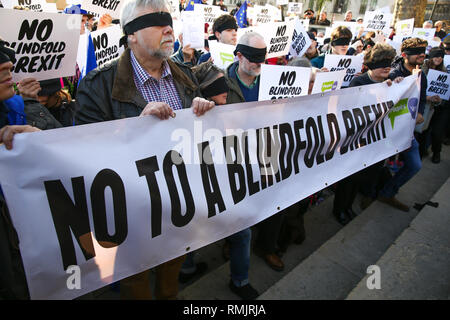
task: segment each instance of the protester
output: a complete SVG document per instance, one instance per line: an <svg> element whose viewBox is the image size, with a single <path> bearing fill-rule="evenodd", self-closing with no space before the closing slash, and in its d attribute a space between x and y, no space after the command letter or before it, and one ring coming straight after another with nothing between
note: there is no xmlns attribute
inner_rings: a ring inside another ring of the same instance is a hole
<svg viewBox="0 0 450 320"><path fill-rule="evenodd" d="M312 9L308 8L308 9L304 11L304 15L303 18L305 19L309 19L309 23L311 24L315 24L316 17L315 19L314 15L314 11Z"/></svg>
<svg viewBox="0 0 450 320"><path fill-rule="evenodd" d="M202 55L202 52L193 48L191 48L190 44L184 45L183 42L183 36L180 32L179 37L179 41L180 45L177 52L173 54L170 58L175 62L182 64L184 64L191 67L196 65Z"/></svg>
<svg viewBox="0 0 450 320"><path fill-rule="evenodd" d="M340 224L345 225L357 216L352 207L353 203L360 188L364 186L366 191L365 194L366 198L362 206L366 208L370 203L376 199L377 195L376 187L378 179L381 175L381 171L383 167L384 160L363 170L353 174L341 180L337 183L333 205L333 215ZM359 86L383 82L390 86L392 81L388 79L391 65L396 55L396 51L390 45L382 43L378 43L364 55L364 64L368 66L368 72L354 78L350 83L349 87ZM403 78L398 77L393 82L400 82Z"/></svg>
<svg viewBox="0 0 450 320"><path fill-rule="evenodd" d="M339 26L332 31L331 37L330 42L331 40L331 50L330 54L342 55L346 55L349 47L350 42L352 38L352 33L347 27L343 26ZM311 60L311 65L319 69L323 68L325 57L325 53Z"/></svg>
<svg viewBox="0 0 450 320"><path fill-rule="evenodd" d="M5 42L0 39L0 143L4 144L7 150L13 149L13 142L15 134L40 131L40 129L26 123L38 122L42 125L41 129L48 129L47 124L55 126L61 126L49 113L47 110L38 103L33 103L26 106L20 96L15 95L14 84L12 80L12 74L11 70L15 61L15 54L14 50L8 47ZM29 295L28 288L21 256L19 248L19 238L12 222L3 192L0 187L0 271L0 299L17 300L22 300L29 299ZM45 121L39 121L41 117Z"/></svg>
<svg viewBox="0 0 450 320"><path fill-rule="evenodd" d="M253 300L258 296L258 292L253 288L249 282L249 268L250 258L251 236L251 229L247 228L226 238L224 247L225 253L230 261L230 268L231 278L229 286L232 291L244 300ZM193 71L197 78L200 84L200 90L204 97L218 105L244 102L239 96L238 89L232 85L229 80L225 76L225 71L218 68L211 62L207 62L193 68ZM228 93L234 90L233 98L228 99ZM187 267L185 263L182 267Z"/></svg>
<svg viewBox="0 0 450 320"><path fill-rule="evenodd" d="M414 137L410 148L402 152L401 155L404 160L404 166L390 179L386 183L380 191L378 196L378 200L398 209L407 212L409 211L409 207L405 204L399 201L395 196L401 187L413 177L422 167L419 151L419 146L417 141ZM398 77L406 77L412 75L413 70L418 68L423 64L425 57L425 52L427 45L427 41L419 38L409 38L402 43L401 48L401 58L394 62L389 78L392 80ZM423 123L423 115L426 99L427 81L426 76L422 72L421 79L421 89L416 124Z"/></svg>
<svg viewBox="0 0 450 320"><path fill-rule="evenodd" d="M433 26L433 22L430 20L428 20L424 22L422 28L428 29L426 28L432 28Z"/></svg>
<svg viewBox="0 0 450 320"><path fill-rule="evenodd" d="M219 0L219 2L217 5L217 0L214 0L213 3L213 5L215 5L219 6L221 10L227 12L228 10L226 5L224 5L223 0Z"/></svg>
<svg viewBox="0 0 450 320"><path fill-rule="evenodd" d="M320 25L326 26L330 26L331 24L331 23L327 18L327 13L326 11L322 11L320 14L319 18L317 19L315 24Z"/></svg>
<svg viewBox="0 0 450 320"><path fill-rule="evenodd" d="M357 24L363 24L363 18L362 17L358 17L356 20Z"/></svg>
<svg viewBox="0 0 450 320"><path fill-rule="evenodd" d="M266 45L262 36L256 32L243 34L239 41L234 54L239 59L227 68L227 75L231 85L240 89L235 91L231 91L228 95L229 99L241 99L242 102L258 101L260 80L261 64L264 63L267 51ZM256 249L259 254L270 267L278 272L284 270L284 264L280 258L276 255L276 249L277 241L284 215L276 214L258 224L258 237L256 241Z"/></svg>
<svg viewBox="0 0 450 320"><path fill-rule="evenodd" d="M317 40L312 32L307 32L309 37L311 40L311 44L307 50L304 55L307 59L311 60L319 56L319 52L317 48Z"/></svg>
<svg viewBox="0 0 450 320"><path fill-rule="evenodd" d="M441 21L437 21L434 25L436 29L435 34L435 36L439 37L441 40L445 38L447 36L447 32L445 30L446 26L445 22Z"/></svg>
<svg viewBox="0 0 450 320"><path fill-rule="evenodd" d="M238 26L236 20L232 15L224 15L220 16L214 21L212 29L213 31L213 35L218 42L230 45L236 45L237 39L237 32ZM198 64L200 64L209 60L211 56L209 52L202 55L199 59Z"/></svg>
<svg viewBox="0 0 450 320"><path fill-rule="evenodd" d="M114 60L105 67L96 69L83 78L78 90L77 99L81 108L76 115L76 124L92 123L129 117L153 115L163 120L174 116L174 110L189 108L198 116L202 115L213 107L214 103L201 98L196 79L189 68L171 61L169 58L173 51L174 38L169 4L164 0L131 0L124 5L121 17L121 24L124 32L127 37L128 47L118 60ZM181 256L156 267L156 284L155 295L157 299L175 299L178 292L178 275L185 256ZM150 271L148 270L122 280L120 284L121 297L125 299L151 299L150 286Z"/></svg>
<svg viewBox="0 0 450 320"><path fill-rule="evenodd" d="M422 139L419 141L420 145L420 152L421 156L427 155L428 143L428 139L431 135L431 146L433 154L432 159L432 163L440 163L440 155L442 147L442 143L446 127L448 125L450 118L450 106L448 100L441 100L439 96L435 95L436 96L427 96L427 102L431 103L432 107L435 109L429 127L422 135ZM430 69L431 69L443 72L447 72L443 62L443 60L445 53L443 49L438 47L434 47L429 51L428 58L422 66L422 70L427 76Z"/></svg>
<svg viewBox="0 0 450 320"><path fill-rule="evenodd" d="M352 10L351 12L350 10L346 12L344 21L349 22L355 22L355 19L352 18Z"/></svg>

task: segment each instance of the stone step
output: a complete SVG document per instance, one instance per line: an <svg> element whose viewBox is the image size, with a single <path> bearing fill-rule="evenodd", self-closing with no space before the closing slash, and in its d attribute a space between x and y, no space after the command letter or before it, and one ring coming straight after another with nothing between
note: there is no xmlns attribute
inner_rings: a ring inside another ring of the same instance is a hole
<svg viewBox="0 0 450 320"><path fill-rule="evenodd" d="M440 204L437 208L428 205L424 207L410 225L396 240L376 264L380 271L379 283L381 287L369 290L367 285L368 275L362 279L356 287L349 293L347 300L390 299L410 300L415 299L441 299L446 300L450 299L450 203L450 178L447 181L433 197L431 201Z"/></svg>
<svg viewBox="0 0 450 320"><path fill-rule="evenodd" d="M368 267L376 263L409 225L417 215L418 211L412 208L406 213L395 209L377 201L320 247L311 255L261 295L258 299L345 299L366 274ZM434 193L442 186L450 175L450 147L444 147L441 154L442 160L440 164L432 164L429 158L424 158L422 170L405 185L401 189L397 197L412 207L414 203L424 203L433 197Z"/></svg>

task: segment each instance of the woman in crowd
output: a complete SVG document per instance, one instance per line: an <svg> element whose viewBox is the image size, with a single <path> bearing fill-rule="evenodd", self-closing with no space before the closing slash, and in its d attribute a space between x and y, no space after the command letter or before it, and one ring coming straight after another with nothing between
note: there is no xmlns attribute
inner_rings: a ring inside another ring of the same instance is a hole
<svg viewBox="0 0 450 320"><path fill-rule="evenodd" d="M435 109L428 129L421 135L420 148L420 153L423 157L427 153L428 145L428 138L431 134L432 161L434 163L440 163L440 154L442 147L442 143L446 128L447 125L450 118L450 108L448 100L442 100L438 99L438 96L428 96L427 101ZM429 51L428 58L421 67L423 71L427 76L430 69L437 70L437 71L446 72L446 69L443 62L445 52L442 48L434 47Z"/></svg>

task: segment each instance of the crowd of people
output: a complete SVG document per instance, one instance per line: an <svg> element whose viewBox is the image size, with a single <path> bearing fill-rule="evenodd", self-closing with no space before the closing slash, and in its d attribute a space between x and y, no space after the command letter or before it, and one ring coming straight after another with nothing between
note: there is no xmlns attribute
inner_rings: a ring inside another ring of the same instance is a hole
<svg viewBox="0 0 450 320"><path fill-rule="evenodd" d="M114 20L108 15L103 15L96 23L90 14L82 11L82 34L85 27L92 31L120 23L126 37L126 50L119 58L91 71L78 84L79 70L74 70L74 77L39 81L29 77L16 84L12 81L11 69L15 60L15 52L0 40L0 141L9 149L13 148L14 134L141 116L155 116L163 121L174 116L174 110L189 109L198 117L222 105L258 101L261 69L263 63L313 68L310 84L310 94L316 73L329 72L324 66L325 55L363 55L364 61L363 68L351 82L350 87L360 86L383 82L391 85L422 69L420 102L416 123L422 123L426 104L435 110L427 129L415 135L410 148L400 153L401 168L392 175L387 161L379 162L338 182L331 188L335 193L333 215L340 224L345 225L357 216L353 209L357 193L363 193L362 209L367 208L373 201L378 200L406 212L410 208L395 197L399 189L421 169L422 158L426 157L431 146L432 162L438 164L443 143L450 144L450 102L435 96L426 96L427 81L426 76L431 69L447 72L443 63L444 56L450 54L450 39L441 20L435 23L439 46L431 48L426 55L428 41L418 38L408 38L401 44L400 55L375 32L360 31L356 36L344 25L333 30L329 39L322 44L317 42L318 32L313 26L307 31L312 43L303 57L284 56L267 60L267 45L262 35L256 32L247 33L237 39L238 25L234 16L235 10L216 19L205 35L205 39L214 39L221 43L235 46L235 61L224 70L217 67L207 51L203 52L183 44L183 38L175 39L169 6L166 0L129 0L123 8L120 20ZM244 300L255 299L260 294L249 282L250 255L252 249L275 271L284 271L283 254L292 243L301 244L305 239L304 215L317 195L312 195L273 215L255 226L240 231L226 238L223 247L223 257L230 260L230 290ZM28 297L17 237L3 195L0 193L2 212L0 223L0 297L10 299L27 299ZM195 262L195 253L190 253L157 266L154 296L158 299L176 299L180 282L185 283L197 278L209 268L205 262ZM151 299L150 282L150 269L120 281L120 294L123 299ZM313 10L306 9L303 17L315 25L331 25L324 10L315 19ZM345 21L355 22L350 11L345 14ZM226 6L220 0L214 3L226 11ZM252 247L252 234L255 230L258 235ZM180 9L185 9L185 1L180 0ZM131 24L140 17L140 24Z"/></svg>

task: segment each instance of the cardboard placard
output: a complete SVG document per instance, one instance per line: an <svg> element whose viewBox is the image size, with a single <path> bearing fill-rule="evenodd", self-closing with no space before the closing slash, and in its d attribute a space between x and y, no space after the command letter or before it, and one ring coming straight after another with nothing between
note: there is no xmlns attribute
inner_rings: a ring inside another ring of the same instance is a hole
<svg viewBox="0 0 450 320"><path fill-rule="evenodd" d="M12 70L13 80L17 82L25 78L33 77L39 80L43 80L75 75L75 67L80 34L81 20L79 15L70 15L54 13L39 12L4 9L0 11L0 21L9 27L10 32L2 34L3 39L16 53L16 61Z"/></svg>
<svg viewBox="0 0 450 320"><path fill-rule="evenodd" d="M96 13L100 16L104 14L109 14L113 18L120 18L120 14L123 6L126 0L82 0L81 6L84 10Z"/></svg>
<svg viewBox="0 0 450 320"><path fill-rule="evenodd" d="M221 43L215 40L211 40L213 41L209 41L209 47L211 56L215 65L224 70L231 64L235 61L234 51L236 46Z"/></svg>
<svg viewBox="0 0 450 320"><path fill-rule="evenodd" d="M308 94L309 82L311 74L311 68L297 67L286 66L268 65L263 64L261 67L261 75L259 91L259 101L278 99L289 98L301 96Z"/></svg>
<svg viewBox="0 0 450 320"><path fill-rule="evenodd" d="M365 13L363 25L364 26L364 30L368 31L373 30L380 30L385 33L389 33L391 23L393 16L392 14L388 13L382 13L379 11L368 11Z"/></svg>
<svg viewBox="0 0 450 320"><path fill-rule="evenodd" d="M206 5L198 4L194 4L194 12L200 16L203 15L205 22L211 25L214 23L215 19L216 19L220 16L225 14L229 14L226 12L221 10L219 6Z"/></svg>
<svg viewBox="0 0 450 320"><path fill-rule="evenodd" d="M316 75L314 85L311 94L321 93L329 91L334 91L340 89L343 83L346 72L344 69L339 71L327 72L317 72Z"/></svg>
<svg viewBox="0 0 450 320"><path fill-rule="evenodd" d="M295 22L295 26L293 34L291 47L289 52L291 56L295 57L299 56L303 56L310 46L312 42L305 29L303 25L299 20L300 19L296 19Z"/></svg>
<svg viewBox="0 0 450 320"><path fill-rule="evenodd" d="M363 55L355 56L339 55L325 54L324 67L328 69L330 72L342 70L346 69L346 74L342 86L347 87L350 83L357 73L361 72L363 61Z"/></svg>
<svg viewBox="0 0 450 320"><path fill-rule="evenodd" d="M119 57L123 52L125 48L119 44L121 36L121 27L118 25L114 25L107 28L98 30L91 33L92 38L94 46L96 59L98 67L109 61Z"/></svg>
<svg viewBox="0 0 450 320"><path fill-rule="evenodd" d="M431 96L438 95L442 99L449 100L450 94L450 89L449 91L450 83L450 75L447 73L431 69L430 69L427 75L428 86L427 89L427 96Z"/></svg>
<svg viewBox="0 0 450 320"><path fill-rule="evenodd" d="M396 35L400 35L409 36L413 33L414 25L414 18L410 18L412 19L401 20L396 23Z"/></svg>

